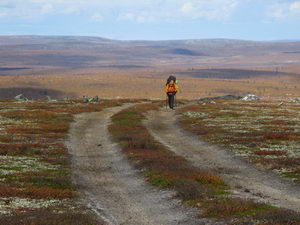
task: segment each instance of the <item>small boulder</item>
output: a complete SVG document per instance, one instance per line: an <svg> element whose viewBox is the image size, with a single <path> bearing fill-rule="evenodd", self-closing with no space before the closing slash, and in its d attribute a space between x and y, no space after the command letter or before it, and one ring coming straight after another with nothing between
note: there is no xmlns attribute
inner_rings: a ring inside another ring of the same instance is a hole
<svg viewBox="0 0 300 225"><path fill-rule="evenodd" d="M52 99L50 96L46 96L47 101L50 102L57 102L57 100L56 99Z"/></svg>
<svg viewBox="0 0 300 225"><path fill-rule="evenodd" d="M100 97L96 96L92 98L91 98L87 96L83 96L82 101L83 99L83 103L98 103L99 102L99 98Z"/></svg>
<svg viewBox="0 0 300 225"><path fill-rule="evenodd" d="M21 102L26 102L29 100L22 94L15 96L14 99Z"/></svg>
<svg viewBox="0 0 300 225"><path fill-rule="evenodd" d="M225 95L225 96L209 97L201 98L198 100L199 102L206 101L221 100L239 100L243 98L241 96L229 95Z"/></svg>
<svg viewBox="0 0 300 225"><path fill-rule="evenodd" d="M290 99L289 102L292 103L300 103L300 98L293 98L295 99Z"/></svg>
<svg viewBox="0 0 300 225"><path fill-rule="evenodd" d="M83 99L83 103L89 103L89 97L87 96L83 96L82 101Z"/></svg>
<svg viewBox="0 0 300 225"><path fill-rule="evenodd" d="M94 103L98 103L99 101L99 97L97 96L94 97L89 99L89 102Z"/></svg>
<svg viewBox="0 0 300 225"><path fill-rule="evenodd" d="M243 98L242 99L242 100L247 101L256 101L261 99L257 96L253 94L249 94L247 95Z"/></svg>

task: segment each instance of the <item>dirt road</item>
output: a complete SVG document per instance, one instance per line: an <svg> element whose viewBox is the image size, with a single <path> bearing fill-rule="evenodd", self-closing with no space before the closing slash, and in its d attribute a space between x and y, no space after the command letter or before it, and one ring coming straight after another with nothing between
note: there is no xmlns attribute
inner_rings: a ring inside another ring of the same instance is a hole
<svg viewBox="0 0 300 225"><path fill-rule="evenodd" d="M259 169L234 156L234 154L228 150L209 144L195 135L183 131L176 123L175 113L164 109L164 110L149 113L148 120L144 122L152 135L160 142L179 155L182 155L196 166L205 170L213 171L219 175L233 188L235 195L245 197L255 198L260 201L271 203L271 204L300 212L300 188L288 180L281 178L271 171Z"/></svg>
<svg viewBox="0 0 300 225"><path fill-rule="evenodd" d="M78 186L82 201L95 211L97 214L109 224L120 225L171 225L182 224L186 225L203 224L211 224L207 221L201 221L197 220L192 216L192 212L188 211L182 207L173 197L174 193L167 191L162 191L147 184L137 171L132 168L124 157L119 147L111 141L107 128L110 122L110 117L121 110L128 106L109 108L101 112L84 114L76 116L76 120L71 127L70 138L67 144L72 155L73 179L75 184Z"/></svg>

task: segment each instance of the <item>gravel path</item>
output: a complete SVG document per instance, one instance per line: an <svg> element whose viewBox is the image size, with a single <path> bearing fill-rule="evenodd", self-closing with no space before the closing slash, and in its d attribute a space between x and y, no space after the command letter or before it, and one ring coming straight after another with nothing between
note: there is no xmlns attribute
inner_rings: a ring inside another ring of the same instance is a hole
<svg viewBox="0 0 300 225"><path fill-rule="evenodd" d="M107 224L122 225L173 225L180 224L184 225L211 224L207 221L199 221L192 216L193 212L187 210L180 206L180 203L173 198L174 193L169 191L162 191L147 184L139 174L128 162L121 152L119 147L111 141L107 128L110 122L110 117L129 105L106 109L101 112L76 115L76 120L72 125L69 139L67 144L72 157L73 177L74 183L78 186L81 200L98 214L100 218L105 220Z"/></svg>
<svg viewBox="0 0 300 225"><path fill-rule="evenodd" d="M164 110L150 112L145 123L152 135L160 142L179 155L183 156L187 159L194 165L200 168L214 172L221 176L233 189L236 196L247 197L251 198L285 208L300 212L300 187L268 170L259 169L235 156L231 151L209 144L193 134L183 131L176 123L177 120L174 111Z"/></svg>

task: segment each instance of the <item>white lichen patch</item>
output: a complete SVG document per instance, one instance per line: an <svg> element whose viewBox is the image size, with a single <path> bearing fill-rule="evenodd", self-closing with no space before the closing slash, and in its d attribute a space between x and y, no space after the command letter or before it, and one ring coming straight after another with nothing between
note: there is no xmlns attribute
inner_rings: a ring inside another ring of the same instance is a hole
<svg viewBox="0 0 300 225"><path fill-rule="evenodd" d="M24 124L24 121L13 119L6 118L4 117L0 117L0 125L8 125L6 124L20 125Z"/></svg>
<svg viewBox="0 0 300 225"><path fill-rule="evenodd" d="M63 201L59 200L42 200L36 199L18 198L0 198L0 214L10 214L14 211L18 210L19 211L23 211L35 209L47 208L52 206L56 206L63 203Z"/></svg>
<svg viewBox="0 0 300 225"><path fill-rule="evenodd" d="M199 118L204 117L208 114L201 112L196 112L188 111L190 112L186 112L181 115L183 115L190 118Z"/></svg>
<svg viewBox="0 0 300 225"><path fill-rule="evenodd" d="M55 170L59 169L59 166L44 162L37 158L32 157L8 156L0 156L0 175L5 175L17 173L22 172L29 172L47 170Z"/></svg>
<svg viewBox="0 0 300 225"><path fill-rule="evenodd" d="M212 127L216 128L216 132L211 135L208 140L230 149L237 155L247 159L258 158L256 159L266 160L266 164L262 165L268 168L272 168L272 163L276 163L282 169L275 171L283 176L290 172L290 165L285 165L282 159L300 159L300 107L295 107L295 105L286 103L280 105L276 102L242 102L230 102L218 103L212 109L209 105L198 106L209 110L209 113L190 112L186 113L185 116L198 119L193 122L193 126L197 126L197 124L201 124L201 126ZM258 151L262 151L260 155Z"/></svg>

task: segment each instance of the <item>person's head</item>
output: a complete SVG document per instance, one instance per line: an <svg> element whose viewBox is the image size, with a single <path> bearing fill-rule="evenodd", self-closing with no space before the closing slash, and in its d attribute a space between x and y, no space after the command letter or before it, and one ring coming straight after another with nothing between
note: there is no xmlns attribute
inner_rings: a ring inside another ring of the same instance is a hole
<svg viewBox="0 0 300 225"><path fill-rule="evenodd" d="M174 84L174 80L171 80L169 84L173 85Z"/></svg>

